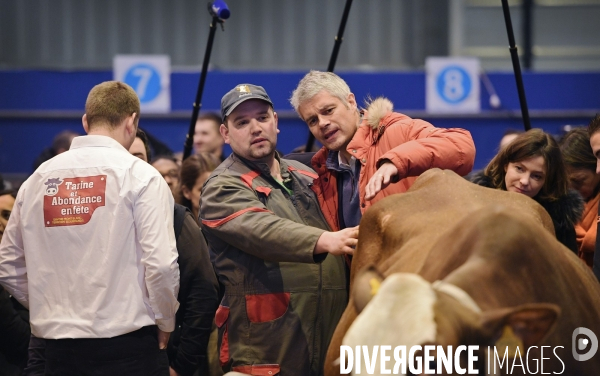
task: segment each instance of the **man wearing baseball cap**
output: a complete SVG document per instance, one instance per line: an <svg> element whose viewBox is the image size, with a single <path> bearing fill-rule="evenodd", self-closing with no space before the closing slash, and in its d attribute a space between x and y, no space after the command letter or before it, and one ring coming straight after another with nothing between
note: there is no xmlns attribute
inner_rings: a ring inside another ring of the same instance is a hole
<svg viewBox="0 0 600 376"><path fill-rule="evenodd" d="M321 375L327 347L348 300L346 285L347 271L344 256L352 253L357 242L358 226L337 232L330 232L310 185L317 174L299 162L281 159L275 150L279 131L272 102L263 87L250 84L240 84L224 95L221 102L221 134L233 152L212 174L202 189L200 212L201 225L210 247L219 281L225 287L224 296L216 315L216 323L219 328L219 359L224 370L256 375Z"/></svg>

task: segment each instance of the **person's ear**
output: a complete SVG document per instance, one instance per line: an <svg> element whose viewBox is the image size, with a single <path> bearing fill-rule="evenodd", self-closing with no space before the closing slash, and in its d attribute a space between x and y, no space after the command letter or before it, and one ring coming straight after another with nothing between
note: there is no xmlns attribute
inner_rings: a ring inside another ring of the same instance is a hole
<svg viewBox="0 0 600 376"><path fill-rule="evenodd" d="M347 101L349 104L351 109L357 109L357 103L355 97L353 93L349 93L347 97Z"/></svg>
<svg viewBox="0 0 600 376"><path fill-rule="evenodd" d="M87 114L84 114L82 118L82 122L84 130L87 133L85 134L89 133L89 126L87 120Z"/></svg>
<svg viewBox="0 0 600 376"><path fill-rule="evenodd" d="M182 186L182 193L183 195L186 199L191 201L192 198L191 193L191 192L186 186Z"/></svg>
<svg viewBox="0 0 600 376"><path fill-rule="evenodd" d="M136 134L137 128L135 122L135 120L137 115L138 114L134 113L132 115L126 118L126 130L128 134L129 135Z"/></svg>
<svg viewBox="0 0 600 376"><path fill-rule="evenodd" d="M274 119L276 131L278 133L280 133L280 129L278 127L278 116L276 112L273 112Z"/></svg>
<svg viewBox="0 0 600 376"><path fill-rule="evenodd" d="M219 130L222 137L225 142L225 143L230 144L229 135L229 131L225 124L221 124Z"/></svg>

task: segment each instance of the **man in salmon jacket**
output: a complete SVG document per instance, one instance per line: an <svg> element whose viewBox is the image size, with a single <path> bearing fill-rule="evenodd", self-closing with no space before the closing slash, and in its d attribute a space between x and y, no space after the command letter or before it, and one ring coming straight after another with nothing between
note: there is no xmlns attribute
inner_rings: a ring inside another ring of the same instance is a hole
<svg viewBox="0 0 600 376"><path fill-rule="evenodd" d="M358 225L363 213L375 202L392 194L405 192L420 174L431 168L450 169L463 177L471 171L475 156L475 146L469 131L457 128L449 129L437 128L425 121L411 118L404 114L393 112L393 103L382 97L368 102L364 111L359 110L356 99L346 82L334 73L328 72L310 71L299 83L290 100L295 110L308 126L310 131L323 146L312 159L312 166L320 177L314 181L313 189L316 193L322 210L331 228L335 230Z"/></svg>

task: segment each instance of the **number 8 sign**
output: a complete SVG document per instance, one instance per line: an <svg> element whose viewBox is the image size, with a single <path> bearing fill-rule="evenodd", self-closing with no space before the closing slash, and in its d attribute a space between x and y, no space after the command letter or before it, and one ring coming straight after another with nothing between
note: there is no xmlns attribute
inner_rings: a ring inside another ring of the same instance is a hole
<svg viewBox="0 0 600 376"><path fill-rule="evenodd" d="M426 59L426 107L428 112L447 113L475 113L480 112L479 61L477 58L445 58L431 57Z"/></svg>
<svg viewBox="0 0 600 376"><path fill-rule="evenodd" d="M116 55L113 61L113 75L115 80L124 82L131 86L136 92L140 100L141 110L146 113L166 113L170 112L170 58L166 55Z"/></svg>

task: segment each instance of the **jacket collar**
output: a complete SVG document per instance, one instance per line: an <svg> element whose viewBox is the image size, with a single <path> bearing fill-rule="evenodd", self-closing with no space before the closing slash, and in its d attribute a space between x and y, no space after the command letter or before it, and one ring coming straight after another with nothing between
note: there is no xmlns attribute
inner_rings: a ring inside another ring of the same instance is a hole
<svg viewBox="0 0 600 376"><path fill-rule="evenodd" d="M80 136L73 138L70 149L74 149L86 147L106 147L128 152L121 144L112 138L108 136L100 135L87 135L83 136Z"/></svg>
<svg viewBox="0 0 600 376"><path fill-rule="evenodd" d="M393 112L389 112L382 116L377 118L378 124L373 123L374 119L368 111L363 111L363 115L361 123L352 139L346 148L348 152L359 160L363 158L366 155L369 148L376 144L388 127L396 123L405 119L410 119L408 116L400 113Z"/></svg>
<svg viewBox="0 0 600 376"><path fill-rule="evenodd" d="M251 161L236 154L237 153L232 153L232 157L240 161L252 170L258 172L262 175L273 178L268 164L264 162L258 161ZM280 172L283 179L285 182L289 177L289 173L288 166L286 162L280 158L279 154L276 150L274 157L279 163Z"/></svg>
<svg viewBox="0 0 600 376"><path fill-rule="evenodd" d="M326 162L328 158L329 154L329 150L326 147L322 147L319 151L317 151L313 157L312 156L311 162L313 169L316 171L318 175L322 175L323 174L327 171Z"/></svg>

